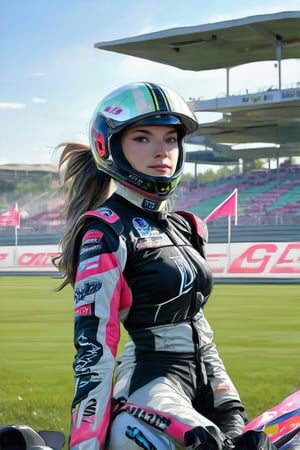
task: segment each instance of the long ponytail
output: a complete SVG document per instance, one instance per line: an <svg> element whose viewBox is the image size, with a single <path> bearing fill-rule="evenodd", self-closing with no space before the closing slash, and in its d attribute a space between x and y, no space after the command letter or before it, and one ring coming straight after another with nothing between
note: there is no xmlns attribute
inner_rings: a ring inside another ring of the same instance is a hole
<svg viewBox="0 0 300 450"><path fill-rule="evenodd" d="M64 281L56 290L61 290L68 284L74 286L75 280L78 245L77 232L75 226L80 216L88 210L97 208L109 197L112 191L112 181L110 177L97 169L90 147L86 144L74 142L66 142L57 146L57 150L63 149L60 156L58 168L63 175L65 202L63 213L65 220L65 230L60 242L61 252L59 256L53 259L53 264L64 275Z"/></svg>

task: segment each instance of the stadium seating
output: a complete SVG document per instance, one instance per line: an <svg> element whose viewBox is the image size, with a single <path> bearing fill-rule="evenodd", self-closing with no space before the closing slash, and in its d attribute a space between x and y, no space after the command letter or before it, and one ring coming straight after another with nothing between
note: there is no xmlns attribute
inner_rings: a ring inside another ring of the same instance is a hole
<svg viewBox="0 0 300 450"><path fill-rule="evenodd" d="M259 171L250 172L245 174L222 179L200 185L192 190L187 187L183 187L175 205L177 210L183 209L187 209L204 218L223 201L227 198L230 193L236 188L238 189L238 213L240 225L287 224L295 224L300 223L300 167L285 168L281 170ZM222 223L222 217L213 221L216 223Z"/></svg>
<svg viewBox="0 0 300 450"><path fill-rule="evenodd" d="M237 187L238 193L238 226L275 225L295 225L300 224L300 166L287 166L279 169L254 171L232 176L226 177L205 183L199 183L196 187L194 182L182 182L175 203L175 210L188 210L204 218L233 192ZM63 230L64 222L62 213L63 203L61 190L55 189L51 192L45 192L36 198L29 197L25 195L18 199L12 199L11 203L17 200L21 216L21 226L18 234L39 233L59 233ZM221 217L210 222L210 227L217 227L227 222L225 217ZM0 227L0 235L11 232L4 227Z"/></svg>

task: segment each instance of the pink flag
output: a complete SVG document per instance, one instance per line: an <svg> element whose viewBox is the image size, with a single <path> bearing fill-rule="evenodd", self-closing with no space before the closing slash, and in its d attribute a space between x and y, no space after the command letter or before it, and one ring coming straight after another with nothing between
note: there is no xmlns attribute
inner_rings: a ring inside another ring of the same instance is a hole
<svg viewBox="0 0 300 450"><path fill-rule="evenodd" d="M16 203L12 205L12 206L9 210L0 215L0 226L9 227L19 227L20 225L20 216L18 210L17 203Z"/></svg>
<svg viewBox="0 0 300 450"><path fill-rule="evenodd" d="M230 196L226 199L209 214L205 219L206 223L207 222L218 217L225 216L234 216L235 218L235 225L237 225L237 189L236 189L229 195Z"/></svg>

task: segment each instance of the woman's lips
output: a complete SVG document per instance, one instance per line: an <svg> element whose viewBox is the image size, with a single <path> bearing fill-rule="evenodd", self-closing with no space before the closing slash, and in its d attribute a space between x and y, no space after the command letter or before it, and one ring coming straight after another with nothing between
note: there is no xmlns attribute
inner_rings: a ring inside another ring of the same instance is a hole
<svg viewBox="0 0 300 450"><path fill-rule="evenodd" d="M165 173L170 171L170 166L166 165L157 165L153 166L150 166L151 169L159 172Z"/></svg>

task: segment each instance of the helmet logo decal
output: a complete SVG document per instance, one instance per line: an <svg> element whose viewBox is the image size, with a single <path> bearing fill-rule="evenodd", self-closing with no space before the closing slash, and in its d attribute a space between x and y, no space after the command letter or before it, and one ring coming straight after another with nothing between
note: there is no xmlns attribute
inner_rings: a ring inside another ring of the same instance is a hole
<svg viewBox="0 0 300 450"><path fill-rule="evenodd" d="M143 182L144 181L135 174L131 174L131 172L128 176L129 180L130 178L131 183L132 183L137 186L142 186Z"/></svg>
<svg viewBox="0 0 300 450"><path fill-rule="evenodd" d="M117 106L106 106L108 107L104 108L104 112L109 113L114 116L117 115L121 114L123 110L123 109Z"/></svg>
<svg viewBox="0 0 300 450"><path fill-rule="evenodd" d="M143 237L147 237L149 236L151 232L151 228L147 221L145 219L138 217L136 217L132 219L132 223L134 227L137 231L140 236Z"/></svg>
<svg viewBox="0 0 300 450"><path fill-rule="evenodd" d="M107 157L107 153L104 136L103 134L99 134L96 138L95 140L96 144L97 151L100 157L103 158Z"/></svg>

